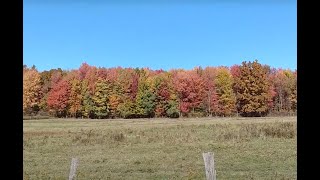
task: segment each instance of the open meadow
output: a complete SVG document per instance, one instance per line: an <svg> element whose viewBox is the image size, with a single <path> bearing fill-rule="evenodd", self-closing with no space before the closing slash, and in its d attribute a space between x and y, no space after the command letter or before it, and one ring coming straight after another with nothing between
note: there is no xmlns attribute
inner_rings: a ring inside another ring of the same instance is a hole
<svg viewBox="0 0 320 180"><path fill-rule="evenodd" d="M223 118L161 119L118 119L114 120L66 119L23 120L23 179L59 179L64 180L68 178L72 157L77 157L79 161L76 178L80 180L97 179L205 179L204 163L202 156L203 152L213 152L215 157L215 163L217 174L217 179L221 180L232 179L238 180L259 179L297 179L297 122L296 117L268 117L264 118Z"/></svg>

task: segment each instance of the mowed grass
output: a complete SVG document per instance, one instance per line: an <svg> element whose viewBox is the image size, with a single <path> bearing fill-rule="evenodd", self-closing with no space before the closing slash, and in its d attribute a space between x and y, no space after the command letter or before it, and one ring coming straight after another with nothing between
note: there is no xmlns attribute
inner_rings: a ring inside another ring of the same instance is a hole
<svg viewBox="0 0 320 180"><path fill-rule="evenodd" d="M202 152L214 152L217 179L234 179L238 180L259 179L297 179L297 158L296 117L280 117L278 118L226 118L160 119L112 120L90 120L68 119L40 120L29 120L23 121L24 128L23 139L23 169L24 179L67 179L69 174L71 159L76 156L79 160L76 178L85 180L92 179L205 179L205 173Z"/></svg>

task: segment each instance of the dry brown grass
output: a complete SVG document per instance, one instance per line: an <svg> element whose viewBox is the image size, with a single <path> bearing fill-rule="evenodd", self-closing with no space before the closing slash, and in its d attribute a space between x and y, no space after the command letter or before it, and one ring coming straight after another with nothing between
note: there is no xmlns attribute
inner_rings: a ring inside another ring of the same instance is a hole
<svg viewBox="0 0 320 180"><path fill-rule="evenodd" d="M103 120L79 120L71 119L24 121L24 179L67 179L71 157L77 156L80 162L77 174L77 179L204 179L205 174L201 152L211 151L215 153L216 165L219 179L296 179L296 117L290 117L281 118L229 118L173 119Z"/></svg>

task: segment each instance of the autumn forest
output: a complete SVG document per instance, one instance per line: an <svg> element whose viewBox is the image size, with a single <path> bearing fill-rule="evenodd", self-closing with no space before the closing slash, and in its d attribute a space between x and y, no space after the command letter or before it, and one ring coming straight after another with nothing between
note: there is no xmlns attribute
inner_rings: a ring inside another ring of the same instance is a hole
<svg viewBox="0 0 320 180"><path fill-rule="evenodd" d="M35 66L31 67L23 66L23 115L44 115L58 117L91 118L96 119L119 118L142 118L165 117L173 118L184 117L229 116L242 116L249 117L266 116L274 114L295 114L297 109L297 71L287 70L279 68L273 68L267 65L262 65L257 60L228 67L221 66L217 67L197 67L191 70L177 69L165 70L154 70L147 68L124 68L120 67L110 68L96 67L83 63L78 69L72 70L52 69L48 71L39 72Z"/></svg>

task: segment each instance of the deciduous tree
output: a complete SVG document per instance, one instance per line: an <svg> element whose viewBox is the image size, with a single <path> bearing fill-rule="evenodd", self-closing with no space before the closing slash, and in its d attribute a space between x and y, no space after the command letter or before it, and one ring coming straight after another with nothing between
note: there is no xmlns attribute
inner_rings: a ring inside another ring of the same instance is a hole
<svg viewBox="0 0 320 180"><path fill-rule="evenodd" d="M59 117L66 117L69 109L69 105L70 89L70 84L64 79L63 79L58 82L58 83L54 85L48 94L47 102L49 110L50 111L54 113L54 115L58 116Z"/></svg>
<svg viewBox="0 0 320 180"><path fill-rule="evenodd" d="M220 68L218 71L216 79L215 78L216 91L218 99L217 104L217 114L221 116L229 116L235 113L236 111L236 98L232 88L233 84L233 79L231 74L227 68Z"/></svg>
<svg viewBox="0 0 320 180"><path fill-rule="evenodd" d="M38 108L40 102L41 92L41 87L40 76L37 70L35 68L33 69L25 69L23 72L23 112L29 114L35 111L36 111L40 110Z"/></svg>
<svg viewBox="0 0 320 180"><path fill-rule="evenodd" d="M96 83L95 92L92 99L94 104L93 108L95 116L100 119L103 118L107 118L108 116L110 111L109 106L109 97L111 90L110 84L105 80L101 78L99 78Z"/></svg>
<svg viewBox="0 0 320 180"><path fill-rule="evenodd" d="M266 69L256 60L253 62L243 62L240 68L240 75L235 77L235 86L236 94L238 105L238 110L241 115L246 116L264 116L268 113L269 109L268 105L268 101L270 98L268 93L270 86L268 82Z"/></svg>

